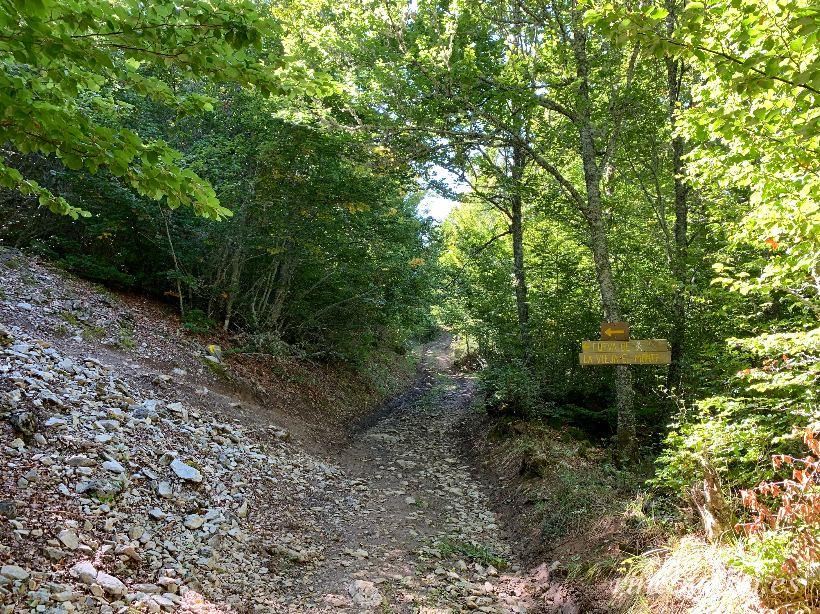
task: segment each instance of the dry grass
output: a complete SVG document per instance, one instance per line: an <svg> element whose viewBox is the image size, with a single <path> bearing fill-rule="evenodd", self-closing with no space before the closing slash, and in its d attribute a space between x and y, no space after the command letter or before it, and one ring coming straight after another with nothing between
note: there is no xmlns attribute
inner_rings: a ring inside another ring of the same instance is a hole
<svg viewBox="0 0 820 614"><path fill-rule="evenodd" d="M728 547L719 545L709 544L699 538L690 536L682 539L670 549L655 550L631 559L625 577L618 583L614 596L621 610L630 614L669 614L686 612L692 614L742 614L771 611L761 604L754 579L727 564Z"/></svg>

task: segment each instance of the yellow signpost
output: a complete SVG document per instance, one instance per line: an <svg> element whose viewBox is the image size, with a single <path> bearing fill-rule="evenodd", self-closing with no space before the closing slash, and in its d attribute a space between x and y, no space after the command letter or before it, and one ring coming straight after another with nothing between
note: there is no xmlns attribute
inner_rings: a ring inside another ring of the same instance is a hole
<svg viewBox="0 0 820 614"><path fill-rule="evenodd" d="M579 353L580 365L656 365L669 364L671 361L671 352L619 352L597 353L583 353Z"/></svg>
<svg viewBox="0 0 820 614"><path fill-rule="evenodd" d="M625 341L629 339L630 331L630 327L628 323L624 322L609 322L601 324L601 340L618 340Z"/></svg>
<svg viewBox="0 0 820 614"><path fill-rule="evenodd" d="M659 365L671 363L671 347L666 339L629 340L629 325L624 322L616 322L601 324L601 341L582 341L582 351L579 355L580 365Z"/></svg>
<svg viewBox="0 0 820 614"><path fill-rule="evenodd" d="M671 350L670 346L667 340L663 339L650 339L646 340L616 341L582 341L582 351L586 353L612 353L635 352L667 352Z"/></svg>

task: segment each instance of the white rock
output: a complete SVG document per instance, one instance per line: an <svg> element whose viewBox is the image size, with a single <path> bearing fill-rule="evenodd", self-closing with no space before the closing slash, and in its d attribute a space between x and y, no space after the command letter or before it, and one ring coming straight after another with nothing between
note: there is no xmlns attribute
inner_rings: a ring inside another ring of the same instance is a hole
<svg viewBox="0 0 820 614"><path fill-rule="evenodd" d="M163 595L153 595L151 598L154 602L163 607L167 609L172 609L175 605L174 601L168 598Z"/></svg>
<svg viewBox="0 0 820 614"><path fill-rule="evenodd" d="M78 467L93 467L96 465L96 461L84 455L75 455L68 458L66 462L69 466Z"/></svg>
<svg viewBox="0 0 820 614"><path fill-rule="evenodd" d="M102 465L103 469L105 469L114 473L125 473L125 468L122 464L115 460L105 461Z"/></svg>
<svg viewBox="0 0 820 614"><path fill-rule="evenodd" d="M69 572L71 576L79 579L86 584L91 584L96 579L98 572L91 562L87 561L84 561L77 563L71 568Z"/></svg>
<svg viewBox="0 0 820 614"><path fill-rule="evenodd" d="M348 591L353 601L354 605L364 608L372 608L378 606L382 600L381 594L373 582L362 580L355 580L348 586Z"/></svg>
<svg viewBox="0 0 820 614"><path fill-rule="evenodd" d="M170 498L173 493L170 483L164 481L160 481L157 486L157 492L160 497L166 498Z"/></svg>
<svg viewBox="0 0 820 614"><path fill-rule="evenodd" d="M96 583L100 585L103 589L106 592L113 595L121 595L126 592L126 588L125 584L115 577L103 572L98 572L96 579Z"/></svg>
<svg viewBox="0 0 820 614"><path fill-rule="evenodd" d="M0 569L0 575L1 575L12 580L24 581L28 579L30 573L25 569L15 565L3 565Z"/></svg>
<svg viewBox="0 0 820 614"><path fill-rule="evenodd" d="M69 601L73 599L74 595L73 591L68 590L55 593L51 594L51 600L58 602L64 602Z"/></svg>
<svg viewBox="0 0 820 614"><path fill-rule="evenodd" d="M164 519L167 515L161 508L155 507L150 509L148 513L152 518L156 520L160 520Z"/></svg>
<svg viewBox="0 0 820 614"><path fill-rule="evenodd" d="M161 589L158 585L151 583L143 583L141 584L135 584L131 586L132 590L138 592L149 594L156 594L160 593Z"/></svg>
<svg viewBox="0 0 820 614"><path fill-rule="evenodd" d="M176 475L182 479L199 483L202 481L202 475L199 470L185 463L178 459L174 459L171 463L170 466Z"/></svg>
<svg viewBox="0 0 820 614"><path fill-rule="evenodd" d="M64 546L72 550L76 550L79 546L79 540L77 535L75 531L71 529L64 529L58 533L57 537L61 543L62 542Z"/></svg>
<svg viewBox="0 0 820 614"><path fill-rule="evenodd" d="M131 540L138 540L143 534L146 530L141 526L136 525L131 527L128 531L128 535Z"/></svg>
<svg viewBox="0 0 820 614"><path fill-rule="evenodd" d="M189 529L194 530L200 528L205 522L205 518L196 514L192 514L185 517L184 526Z"/></svg>

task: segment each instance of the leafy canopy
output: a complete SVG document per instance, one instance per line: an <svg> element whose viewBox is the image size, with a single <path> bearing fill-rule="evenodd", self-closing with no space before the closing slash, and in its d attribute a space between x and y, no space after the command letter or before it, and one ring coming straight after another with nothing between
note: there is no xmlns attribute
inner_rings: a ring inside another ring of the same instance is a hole
<svg viewBox="0 0 820 614"><path fill-rule="evenodd" d="M197 80L216 79L256 88L260 94L314 95L332 90L329 84L295 61L288 61L278 41L280 25L249 1L196 0L141 2L137 0L6 0L0 4L0 140L21 153L54 154L70 169L94 172L103 167L127 181L139 194L158 200L164 198L170 208L189 204L198 215L219 220L231 212L221 206L210 184L183 165L181 154L162 140L146 140L115 121L131 107L120 95L126 92L168 105L183 114L212 109L212 100L190 85ZM0 165L0 185L37 198L42 206L74 218L89 215L10 165L5 150ZM186 87L177 87L154 75L159 71L169 71Z"/></svg>

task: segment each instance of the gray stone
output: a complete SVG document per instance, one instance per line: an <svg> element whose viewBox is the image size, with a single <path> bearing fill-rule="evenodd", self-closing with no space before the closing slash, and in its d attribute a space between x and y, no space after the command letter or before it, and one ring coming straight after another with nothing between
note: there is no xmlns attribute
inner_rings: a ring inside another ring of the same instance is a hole
<svg viewBox="0 0 820 614"><path fill-rule="evenodd" d="M157 492L160 497L167 498L171 498L173 493L171 485L165 481L160 481L157 486Z"/></svg>
<svg viewBox="0 0 820 614"><path fill-rule="evenodd" d="M30 436L34 434L37 429L38 421L36 414L30 411L14 411L9 417L9 422L15 430L25 436Z"/></svg>
<svg viewBox="0 0 820 614"><path fill-rule="evenodd" d="M128 531L128 535L131 540L138 540L142 536L145 531L144 527L136 525L131 527Z"/></svg>
<svg viewBox="0 0 820 614"><path fill-rule="evenodd" d="M113 432L119 430L120 426L119 422L116 420L109 419L99 420L98 424L104 429L109 432Z"/></svg>
<svg viewBox="0 0 820 614"><path fill-rule="evenodd" d="M90 492L102 498L112 498L122 492L123 488L123 484L114 480L104 479L89 481L85 487L85 492Z"/></svg>
<svg viewBox="0 0 820 614"><path fill-rule="evenodd" d="M176 475L182 479L198 483L202 481L202 475L198 469L189 465L178 459L174 459L171 463L170 466Z"/></svg>
<svg viewBox="0 0 820 614"><path fill-rule="evenodd" d="M192 514L185 517L184 526L189 529L194 530L200 528L205 522L205 518L196 514Z"/></svg>
<svg viewBox="0 0 820 614"><path fill-rule="evenodd" d="M58 548L47 547L43 549L45 554L49 560L58 561L65 557L67 554L66 552Z"/></svg>
<svg viewBox="0 0 820 614"><path fill-rule="evenodd" d="M163 510L157 507L155 507L150 509L148 513L152 518L156 520L160 520L164 519L167 515Z"/></svg>
<svg viewBox="0 0 820 614"><path fill-rule="evenodd" d="M136 592L141 592L147 594L159 594L162 589L158 585L151 583L139 583L131 585L131 589Z"/></svg>
<svg viewBox="0 0 820 614"><path fill-rule="evenodd" d="M126 469L122 464L115 460L106 461L102 464L102 468L117 474L125 473Z"/></svg>
<svg viewBox="0 0 820 614"><path fill-rule="evenodd" d="M14 342L14 338L6 327L0 324L0 346L6 346L10 345Z"/></svg>
<svg viewBox="0 0 820 614"><path fill-rule="evenodd" d="M97 578L98 572L91 562L87 561L81 561L72 566L69 572L72 577L77 578L85 584L91 584Z"/></svg>
<svg viewBox="0 0 820 614"><path fill-rule="evenodd" d="M103 588L104 591L112 595L123 595L126 591L126 587L124 583L115 577L103 572L99 572L96 577L96 583Z"/></svg>
<svg viewBox="0 0 820 614"><path fill-rule="evenodd" d="M237 515L241 518L243 518L247 517L248 513L248 503L247 499L242 502L242 503L236 511Z"/></svg>
<svg viewBox="0 0 820 614"><path fill-rule="evenodd" d="M76 532L72 529L64 529L58 533L57 537L60 542L66 547L72 550L78 549L79 545L79 539Z"/></svg>
<svg viewBox="0 0 820 614"><path fill-rule="evenodd" d="M373 608L379 605L382 600L381 594L373 582L362 580L355 580L348 586L348 591L355 605L362 608Z"/></svg>
<svg viewBox="0 0 820 614"><path fill-rule="evenodd" d="M75 455L68 458L66 462L69 466L78 467L93 467L96 465L96 461L84 455Z"/></svg>
<svg viewBox="0 0 820 614"><path fill-rule="evenodd" d="M3 516L9 519L13 519L16 518L17 511L16 502L10 499L8 500L0 500L0 516Z"/></svg>
<svg viewBox="0 0 820 614"><path fill-rule="evenodd" d="M16 565L3 565L0 569L0 575L15 581L23 581L27 580L30 574L26 569Z"/></svg>

